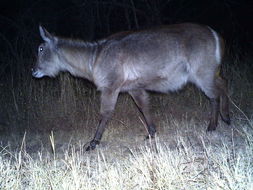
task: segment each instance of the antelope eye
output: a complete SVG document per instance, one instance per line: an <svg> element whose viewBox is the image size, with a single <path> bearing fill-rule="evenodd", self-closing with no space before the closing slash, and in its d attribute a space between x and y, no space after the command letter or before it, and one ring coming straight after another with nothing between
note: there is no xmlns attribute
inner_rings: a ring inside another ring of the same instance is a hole
<svg viewBox="0 0 253 190"><path fill-rule="evenodd" d="M43 47L39 47L39 52L42 52L43 51Z"/></svg>

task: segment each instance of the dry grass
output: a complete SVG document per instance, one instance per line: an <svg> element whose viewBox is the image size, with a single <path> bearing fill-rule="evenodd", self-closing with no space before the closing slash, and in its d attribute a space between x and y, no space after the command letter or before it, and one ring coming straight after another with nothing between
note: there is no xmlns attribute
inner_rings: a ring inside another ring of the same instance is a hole
<svg viewBox="0 0 253 190"><path fill-rule="evenodd" d="M234 129L228 129L231 133L228 138L223 138L220 134L212 135L208 135L203 131L198 133L198 137L190 140L180 128L188 129L184 121L180 122L173 120L177 135L173 136L174 142L174 146L158 137L153 141L139 142L139 146L120 147L112 150L118 152L118 155L112 153L109 146L100 147L95 151L88 153L84 151L82 143L76 144L68 143L63 151L57 150L57 134L52 133L48 139L50 143L51 149L45 150L39 149L31 154L26 151L27 146L26 141L27 135L23 138L20 149L16 151L10 151L8 147L2 147L0 154L0 188L6 190L24 189L28 190L53 189L84 190L99 189L103 190L108 189L119 190L136 189L176 189L180 190L185 189L195 189L249 190L253 189L253 137L252 128L238 124L239 132ZM193 127L194 122L190 122L189 127ZM238 135L240 139L244 143L238 143Z"/></svg>

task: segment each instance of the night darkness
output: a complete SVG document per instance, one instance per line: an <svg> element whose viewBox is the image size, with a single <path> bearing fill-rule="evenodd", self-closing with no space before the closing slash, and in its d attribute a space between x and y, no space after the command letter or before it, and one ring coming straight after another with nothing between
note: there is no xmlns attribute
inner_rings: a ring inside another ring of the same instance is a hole
<svg viewBox="0 0 253 190"><path fill-rule="evenodd" d="M0 0L0 189L132 189L243 189L252 190L253 184L253 125L253 0L246 0ZM100 40L120 31L140 30L163 25L176 24L190 22L209 26L213 29L190 25L181 33L181 27L163 30L139 33L125 37L123 32L105 40ZM79 39L89 42L84 42L53 38L49 33L64 38ZM225 42L225 55L221 65L223 42L217 33L223 37ZM146 89L166 92L170 89L177 91L172 93L146 92ZM101 84L99 90L85 77ZM182 90L176 88L189 81ZM46 27L47 32L41 28L39 33L39 25ZM59 70L64 72L52 78ZM38 48L43 41L42 37L47 42ZM73 77L70 73L75 74L80 77ZM96 149L100 151L84 151ZM212 32L214 38L210 38Z"/></svg>
<svg viewBox="0 0 253 190"><path fill-rule="evenodd" d="M245 47L252 44L252 20L253 16L252 9L252 4L250 1L230 0L194 0L190 1L184 0L138 0L140 1L130 0L72 0L43 0L9 1L3 0L1 4L0 18L1 36L11 41L17 39L21 35L30 37L30 41L34 41L38 40L38 25L41 24L48 28L48 30L60 35L81 38L91 40L97 39L119 31L144 28L156 25L186 22L194 22L208 25L214 28L223 35L226 40L231 44L233 40ZM1 43L2 49L6 43Z"/></svg>

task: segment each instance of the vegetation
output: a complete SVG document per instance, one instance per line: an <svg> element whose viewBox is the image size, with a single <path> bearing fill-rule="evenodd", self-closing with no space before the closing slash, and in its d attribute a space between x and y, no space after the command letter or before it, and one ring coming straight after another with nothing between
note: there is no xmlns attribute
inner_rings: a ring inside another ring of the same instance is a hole
<svg viewBox="0 0 253 190"><path fill-rule="evenodd" d="M185 130L195 130L196 127L194 122L172 120L174 123L173 127L177 134L173 134L174 142L174 146L170 143L164 142L163 138L158 137L155 141L148 141L138 146L131 146L124 148L113 148L109 146L103 148L99 148L95 151L90 153L85 152L83 148L84 144L73 144L75 140L69 143L67 147L60 154L57 149L57 134L50 134L51 151L42 149L38 150L32 155L27 152L26 141L27 135L24 136L20 149L16 151L10 151L8 147L3 147L0 156L0 183L1 189L9 189L13 190L18 189L62 189L75 190L80 189L84 190L99 189L180 189L211 189L234 190L238 189L249 190L253 188L253 145L253 137L247 126L237 123L240 129L228 130L232 133L227 135L217 133L215 138L213 134L207 136L204 130L195 133L195 138L191 139L182 135L182 128ZM244 135L240 143L238 140L238 136Z"/></svg>

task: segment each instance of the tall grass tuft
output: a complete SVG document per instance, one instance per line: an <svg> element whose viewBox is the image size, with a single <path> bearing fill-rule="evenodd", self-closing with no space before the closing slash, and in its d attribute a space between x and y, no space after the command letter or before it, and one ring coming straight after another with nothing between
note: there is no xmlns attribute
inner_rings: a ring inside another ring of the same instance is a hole
<svg viewBox="0 0 253 190"><path fill-rule="evenodd" d="M37 155L30 156L26 150L24 145L20 151L11 153L6 147L0 153L0 185L1 189L10 190L20 189L33 190L51 189L72 190L107 190L157 189L186 190L190 189L199 190L208 189L236 190L240 189L249 190L253 189L253 137L252 133L246 133L245 143L241 149L237 149L236 145L231 142L224 141L216 147L211 141L207 142L204 135L200 136L198 149L191 145L187 139L179 135L175 137L177 146L171 149L167 143L162 142L158 139L152 142L146 142L146 144L137 148L129 149L129 153L125 154L124 158L112 158L106 151L106 149L101 148L89 154L83 150L83 144L75 145L71 145L61 154L56 151L52 153L48 152L37 151ZM239 127L246 129L245 125Z"/></svg>

